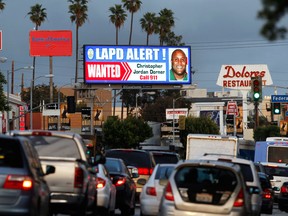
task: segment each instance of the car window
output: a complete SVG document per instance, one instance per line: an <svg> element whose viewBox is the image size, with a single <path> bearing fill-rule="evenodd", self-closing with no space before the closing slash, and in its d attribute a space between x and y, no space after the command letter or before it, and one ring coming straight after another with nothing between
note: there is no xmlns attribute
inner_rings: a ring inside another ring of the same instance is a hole
<svg viewBox="0 0 288 216"><path fill-rule="evenodd" d="M112 160L106 159L105 166L109 172L121 172L121 165L118 160Z"/></svg>
<svg viewBox="0 0 288 216"><path fill-rule="evenodd" d="M156 179L168 179L173 170L174 170L174 166L159 166L156 173L155 178Z"/></svg>
<svg viewBox="0 0 288 216"><path fill-rule="evenodd" d="M5 167L22 168L24 167L23 162L23 158L21 150L20 143L19 142L15 140L11 140L7 139L7 140L1 142L0 145L0 167Z"/></svg>
<svg viewBox="0 0 288 216"><path fill-rule="evenodd" d="M270 166L264 166L265 170L268 175L279 176L288 177L288 167L284 167Z"/></svg>
<svg viewBox="0 0 288 216"><path fill-rule="evenodd" d="M234 163L239 165L243 176L245 181L252 182L254 181L252 170L250 164Z"/></svg>
<svg viewBox="0 0 288 216"><path fill-rule="evenodd" d="M156 164L161 163L177 163L179 160L178 156L175 154L163 153L159 153L156 152L152 153Z"/></svg>
<svg viewBox="0 0 288 216"><path fill-rule="evenodd" d="M63 138L64 137L48 136L29 136L29 138L36 149L40 157L46 157L44 156L53 157L65 157L80 158L80 154L76 143L73 139Z"/></svg>
<svg viewBox="0 0 288 216"><path fill-rule="evenodd" d="M127 166L128 165L138 167L150 167L152 166L151 161L149 154L149 153L144 152L132 151L129 150L125 151L119 151L115 150L117 151L107 151L106 154L107 157L121 158Z"/></svg>
<svg viewBox="0 0 288 216"><path fill-rule="evenodd" d="M271 188L271 184L269 180L266 178L262 176L259 177L261 186L262 189L268 188Z"/></svg>

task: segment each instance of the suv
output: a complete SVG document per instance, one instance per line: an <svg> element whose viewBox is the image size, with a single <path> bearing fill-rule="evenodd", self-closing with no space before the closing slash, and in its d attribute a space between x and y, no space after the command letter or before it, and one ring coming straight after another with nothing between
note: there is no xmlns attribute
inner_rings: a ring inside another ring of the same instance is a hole
<svg viewBox="0 0 288 216"><path fill-rule="evenodd" d="M136 200L139 201L139 196L141 192L143 187L146 183L151 175L155 166L155 162L152 154L153 153L142 150L130 149L109 149L111 150L106 150L105 156L107 157L118 158L122 159L127 166L133 166L137 168L138 170L139 177L134 179L134 180L136 184Z"/></svg>
<svg viewBox="0 0 288 216"><path fill-rule="evenodd" d="M261 211L262 199L262 191L261 184L259 179L257 170L253 161L235 157L230 155L212 154L206 154L201 158L204 159L215 160L220 161L224 161L236 164L240 166L242 174L251 195L251 201L252 211L253 215L259 215Z"/></svg>
<svg viewBox="0 0 288 216"><path fill-rule="evenodd" d="M84 140L79 134L71 132L36 130L26 130L22 131L11 131L11 135L17 137L25 137L30 140L32 145L36 148L43 168L47 164L51 164L55 166L56 170L54 174L50 175L45 178L50 188L51 192L50 196L51 210L53 214L85 215L92 212L96 213L97 207L96 173L91 167L97 164L95 163L87 152Z"/></svg>
<svg viewBox="0 0 288 216"><path fill-rule="evenodd" d="M288 165L284 163L279 163L265 162L261 162L265 169L265 172L270 176L270 180L273 188L275 192L275 201L278 202L278 197L280 193L280 189L283 183L288 181Z"/></svg>
<svg viewBox="0 0 288 216"><path fill-rule="evenodd" d="M209 160L202 159L204 160L188 160L179 162L170 176L162 196L159 208L159 216L176 215L212 215L233 215L238 216L247 215L251 215L250 195L249 193L239 165L221 161Z"/></svg>
<svg viewBox="0 0 288 216"><path fill-rule="evenodd" d="M55 167L48 165L45 168L45 173L43 171L36 151L28 139L21 137L11 137L1 134L0 139L0 215L35 215L44 216L49 212L50 198L50 192L49 187L44 178L44 176L55 172Z"/></svg>

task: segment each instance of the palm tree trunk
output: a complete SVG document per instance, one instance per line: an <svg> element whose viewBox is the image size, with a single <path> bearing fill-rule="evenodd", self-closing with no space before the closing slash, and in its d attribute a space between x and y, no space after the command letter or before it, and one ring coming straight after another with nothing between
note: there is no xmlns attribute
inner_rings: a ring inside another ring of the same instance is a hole
<svg viewBox="0 0 288 216"><path fill-rule="evenodd" d="M130 30L129 41L129 45L131 45L132 38L133 24L133 20L134 14L132 11L131 16Z"/></svg>
<svg viewBox="0 0 288 216"><path fill-rule="evenodd" d="M75 56L76 54L75 60L76 58L75 63L75 86L78 81L78 43L79 37L78 39L79 35L78 37L79 29L79 27L76 23L76 49ZM77 94L76 85L75 87L74 94L75 101L77 104Z"/></svg>
<svg viewBox="0 0 288 216"><path fill-rule="evenodd" d="M53 103L53 77L50 77L50 103ZM53 75L53 57L51 56L49 56L49 63L50 75Z"/></svg>
<svg viewBox="0 0 288 216"><path fill-rule="evenodd" d="M148 47L149 43L149 34L147 32L146 39L146 44Z"/></svg>

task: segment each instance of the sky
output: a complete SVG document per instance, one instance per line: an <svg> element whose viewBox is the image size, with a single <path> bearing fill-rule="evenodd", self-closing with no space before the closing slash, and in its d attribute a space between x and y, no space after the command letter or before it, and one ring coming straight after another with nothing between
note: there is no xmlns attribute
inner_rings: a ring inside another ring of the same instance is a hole
<svg viewBox="0 0 288 216"><path fill-rule="evenodd" d="M174 12L175 26L172 30L178 35L182 35L182 42L191 47L191 64L195 72L192 77L192 84L197 84L197 88L206 88L210 91L221 91L221 87L216 85L217 79L222 65L261 64L267 64L274 85L265 87L265 95L275 94L275 85L279 94L286 94L288 77L286 77L288 65L287 55L288 47L288 40L270 42L259 34L264 21L257 18L257 13L262 7L260 0L142 0L141 10L134 14L134 29L132 39L132 45L145 45L147 35L142 31L139 21L146 12L158 12L166 7ZM5 8L0 14L0 28L3 34L2 50L0 50L0 56L9 59L4 63L0 63L0 70L5 73L11 69L11 63L13 59L15 69L32 65L32 58L29 54L29 33L35 26L30 20L27 14L36 3L40 4L46 9L47 19L39 28L39 30L72 30L75 40L75 24L71 23L68 11L69 3L65 0L31 0L27 1L19 0L3 0L6 4ZM109 20L109 7L120 4L122 0L89 0L88 7L88 20L79 30L79 47L86 44L105 45L115 45L115 27ZM75 72L75 45L73 41L73 55L68 57L53 57L53 80L56 86L60 87L74 82ZM24 73L24 86L29 88L32 77L32 71L20 70L15 72L14 92L20 91L21 77ZM36 77L49 74L49 57L37 57L36 62ZM119 32L119 45L127 45L129 40L130 20L130 14L128 13L127 21ZM159 38L155 35L150 38L150 45L159 45ZM35 84L49 83L49 79L39 78ZM81 63L78 76L83 78Z"/></svg>

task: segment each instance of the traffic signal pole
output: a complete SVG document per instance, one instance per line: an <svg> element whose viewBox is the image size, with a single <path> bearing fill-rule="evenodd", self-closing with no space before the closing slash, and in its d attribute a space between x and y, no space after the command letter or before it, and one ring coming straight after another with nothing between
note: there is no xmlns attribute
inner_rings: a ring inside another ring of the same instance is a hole
<svg viewBox="0 0 288 216"><path fill-rule="evenodd" d="M258 106L259 104L256 100L254 103L254 110L255 116L254 123L255 121L254 126L254 130L258 128L259 124L259 115Z"/></svg>

